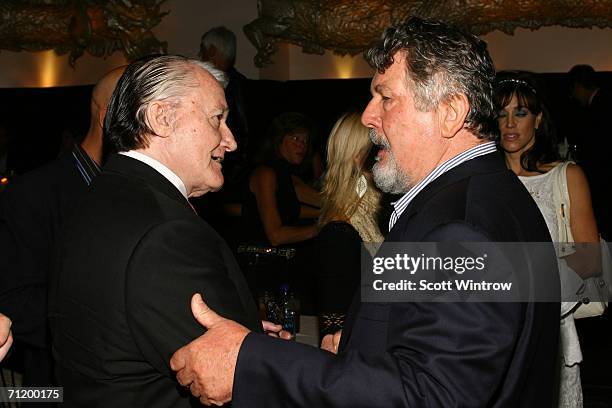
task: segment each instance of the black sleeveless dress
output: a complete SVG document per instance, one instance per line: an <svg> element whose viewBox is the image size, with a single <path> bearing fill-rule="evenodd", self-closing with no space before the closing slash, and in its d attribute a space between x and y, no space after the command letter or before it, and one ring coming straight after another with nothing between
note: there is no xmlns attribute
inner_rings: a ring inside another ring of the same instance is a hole
<svg viewBox="0 0 612 408"><path fill-rule="evenodd" d="M249 253L239 254L239 259L255 300L266 292L276 293L281 285L288 283L292 291L296 293L301 302L303 314L315 314L314 286L315 284L312 264L313 258L313 240L272 247L265 233L257 207L256 197L250 190L247 183L244 192L243 197L242 217L245 228L245 241L242 246L265 248L275 248L280 253L288 253L282 251L292 251L293 257L280 256L275 254ZM276 177L276 189L275 193L278 211L283 225L292 226L308 225L308 220L299 219L301 206L291 178L296 169L286 161L278 159L264 164L273 169Z"/></svg>

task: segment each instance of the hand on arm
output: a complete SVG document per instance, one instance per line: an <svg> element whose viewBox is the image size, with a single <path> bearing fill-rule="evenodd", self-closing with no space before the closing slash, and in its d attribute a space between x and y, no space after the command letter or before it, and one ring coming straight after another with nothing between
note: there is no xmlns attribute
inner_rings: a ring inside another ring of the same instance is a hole
<svg viewBox="0 0 612 408"><path fill-rule="evenodd" d="M305 205L301 205L300 210L300 218L306 218L315 219L319 217L321 212L319 208L316 208L311 206Z"/></svg>
<svg viewBox="0 0 612 408"><path fill-rule="evenodd" d="M189 386L191 393L206 405L221 405L227 402L231 401L234 375L239 350L249 330L235 322L221 317L205 304L200 294L196 294L192 297L191 304L192 312L197 321L207 329L206 333L174 353L170 362L171 368L177 372L177 381L184 386Z"/></svg>
<svg viewBox="0 0 612 408"><path fill-rule="evenodd" d="M300 202L307 204L314 207L321 208L322 206L322 198L320 193L315 189L309 185L305 183L302 179L296 176L292 176L292 179L296 193Z"/></svg>
<svg viewBox="0 0 612 408"><path fill-rule="evenodd" d="M592 207L591 198L588 182L582 170L577 165L569 165L567 169L567 179L568 191L570 199L570 213L571 229L574 240L576 244L576 252L566 257L567 264L583 279L597 275L601 272L601 261L598 230ZM579 245L582 243L589 243L586 245Z"/></svg>
<svg viewBox="0 0 612 408"><path fill-rule="evenodd" d="M317 231L315 226L284 226L281 220L275 195L276 187L276 179L273 170L267 167L259 167L251 178L249 185L256 199L258 212L260 216L267 238L273 246L304 241L316 236Z"/></svg>

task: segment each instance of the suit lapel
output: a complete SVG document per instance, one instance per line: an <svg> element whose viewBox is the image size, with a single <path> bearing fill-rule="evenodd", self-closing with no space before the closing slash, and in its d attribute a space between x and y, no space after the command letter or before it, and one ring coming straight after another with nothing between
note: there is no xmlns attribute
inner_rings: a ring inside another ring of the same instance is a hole
<svg viewBox="0 0 612 408"><path fill-rule="evenodd" d="M436 194L447 187L464 179L480 174L484 174L499 171L510 171L506 167L500 155L496 151L467 161L443 174L424 188L413 200L400 217L402 224L406 224L408 220L418 213L419 210ZM400 224L399 219L396 225Z"/></svg>
<svg viewBox="0 0 612 408"><path fill-rule="evenodd" d="M128 156L115 154L110 156L104 168L104 172L118 174L127 177L138 179L149 186L172 199L182 206L189 208L190 212L195 210L176 187L160 173L148 165ZM258 318L256 306L253 300L241 270L226 243L208 223L196 215L195 222L200 222L213 235L218 238L220 255L224 260L228 277L235 285L238 291L242 305L245 311L245 319L244 323L252 330L261 331L261 323Z"/></svg>
<svg viewBox="0 0 612 408"><path fill-rule="evenodd" d="M401 215L397 222L387 236L384 242L395 242L406 241L407 237L405 233L410 233L410 228L406 227L410 222L428 202L437 193L451 185L474 175L483 174L500 171L510 171L506 167L500 155L496 151L467 161L443 174L424 188L412 201ZM361 294L359 290L355 295L351 304L342 334L341 340L339 348L341 351L345 349L348 343L356 317L359 313L361 308Z"/></svg>

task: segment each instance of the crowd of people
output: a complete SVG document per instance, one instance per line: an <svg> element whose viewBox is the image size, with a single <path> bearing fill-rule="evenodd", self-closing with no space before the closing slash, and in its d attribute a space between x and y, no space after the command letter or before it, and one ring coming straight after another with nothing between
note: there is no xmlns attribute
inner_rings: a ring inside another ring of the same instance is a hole
<svg viewBox="0 0 612 408"><path fill-rule="evenodd" d="M366 302L361 299L361 265L385 243L455 242L554 242L597 243L609 230L598 147L608 142L586 142L580 166L560 155L544 89L530 72L512 71L496 72L483 40L445 24L414 18L389 28L364 56L374 69L370 102L360 112L344 112L333 125L323 153L313 145L317 130L311 118L299 112L284 112L272 120L262 146L250 144L241 76L234 67L236 42L232 32L220 26L203 35L198 59L169 55L149 56L109 72L93 87L90 129L85 138L51 164L21 177L0 197L0 246L9 250L0 268L0 360L15 341L24 352L24 386L63 386L65 406L130 406L169 407L231 403L236 407L324 406L329 407L425 406L440 407L583 407L580 369L582 354L573 315L581 306L579 301L463 302ZM280 322L261 321L256 302L285 284L298 295L302 313L319 315L320 349L292 342ZM239 241L228 243L192 205L194 199L220 191L227 184L228 216L240 217ZM550 257L585 280L601 273L600 254L590 246L575 246L568 252L550 250ZM592 80L592 70L580 66L571 72L573 97L588 107L607 96ZM534 294L560 285L559 271L530 267L520 272ZM390 217L383 217L384 197L393 196ZM562 222L570 226L568 235L560 236ZM556 196L565 204L559 212Z"/></svg>

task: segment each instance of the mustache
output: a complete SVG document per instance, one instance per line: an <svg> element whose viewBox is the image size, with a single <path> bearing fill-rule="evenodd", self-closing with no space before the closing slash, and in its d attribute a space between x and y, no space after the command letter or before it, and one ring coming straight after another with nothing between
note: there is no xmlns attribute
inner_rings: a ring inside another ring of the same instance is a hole
<svg viewBox="0 0 612 408"><path fill-rule="evenodd" d="M370 128L368 132L368 135L371 142L376 146L380 146L386 150L390 150L390 146L388 140L384 137L378 134L378 133L375 128Z"/></svg>

